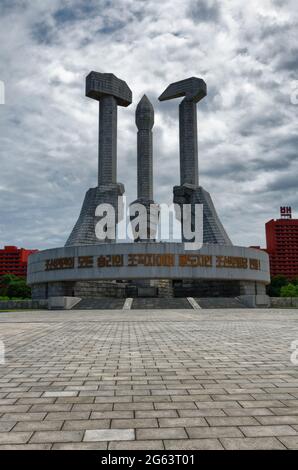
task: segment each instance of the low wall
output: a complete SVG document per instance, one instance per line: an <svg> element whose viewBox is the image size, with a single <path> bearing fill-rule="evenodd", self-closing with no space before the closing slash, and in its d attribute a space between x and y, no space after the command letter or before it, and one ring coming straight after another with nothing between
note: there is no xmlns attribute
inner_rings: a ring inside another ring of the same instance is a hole
<svg viewBox="0 0 298 470"><path fill-rule="evenodd" d="M33 300L30 299L26 300L12 300L0 301L0 310L9 310L28 309L46 309L48 305L48 303L47 299L39 300Z"/></svg>
<svg viewBox="0 0 298 470"><path fill-rule="evenodd" d="M275 308L298 308L298 297L270 297L270 307Z"/></svg>

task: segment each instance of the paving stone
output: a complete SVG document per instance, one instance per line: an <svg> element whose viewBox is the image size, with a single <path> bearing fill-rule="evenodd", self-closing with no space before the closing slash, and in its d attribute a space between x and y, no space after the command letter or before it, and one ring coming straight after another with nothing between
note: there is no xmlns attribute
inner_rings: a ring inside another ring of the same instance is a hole
<svg viewBox="0 0 298 470"><path fill-rule="evenodd" d="M10 398L18 398L17 404L18 403L20 402L18 401L25 397L29 399L30 398L38 399L41 397L42 393L43 392L13 392L7 395ZM1 402L3 405L2 401L1 399Z"/></svg>
<svg viewBox="0 0 298 470"><path fill-rule="evenodd" d="M108 419L94 420L85 420L81 419L83 420L69 420L65 421L62 430L70 430L68 431L77 430L98 429L106 429L110 428L110 420Z"/></svg>
<svg viewBox="0 0 298 470"><path fill-rule="evenodd" d="M217 401L227 401L248 400L252 400L255 398L250 395L246 394L212 394L211 396L212 400Z"/></svg>
<svg viewBox="0 0 298 470"><path fill-rule="evenodd" d="M24 421L39 420L39 421L43 420L46 415L46 413L33 413L29 412L27 413L4 413L1 417L1 421L14 421L12 422Z"/></svg>
<svg viewBox="0 0 298 470"><path fill-rule="evenodd" d="M107 450L107 442L96 442L92 443L84 442L75 442L73 443L54 443L52 449L53 450Z"/></svg>
<svg viewBox="0 0 298 470"><path fill-rule="evenodd" d="M228 408L238 408L240 409L241 407L238 402L228 401L230 402L224 401L219 402L215 401L209 402L210 401L205 402L197 401L195 403L197 407L197 408L201 409L208 408L217 408L221 409Z"/></svg>
<svg viewBox="0 0 298 470"><path fill-rule="evenodd" d="M271 413L277 415L293 415L298 416L298 408L286 408L282 407L284 408L270 408Z"/></svg>
<svg viewBox="0 0 298 470"><path fill-rule="evenodd" d="M153 440L158 439L156 440L163 439L183 439L188 437L184 429L180 428L176 427L178 428L159 428L137 429L136 433L137 439L138 440L144 440L148 439Z"/></svg>
<svg viewBox="0 0 298 470"><path fill-rule="evenodd" d="M271 425L266 426L260 425L258 426L241 426L240 428L244 435L248 437L269 436L277 436L298 435L297 431L295 429L288 425Z"/></svg>
<svg viewBox="0 0 298 470"><path fill-rule="evenodd" d="M112 411L113 407L113 404L98 404L92 403L90 404L74 404L71 409L73 410L71 411L84 411L97 412Z"/></svg>
<svg viewBox="0 0 298 470"><path fill-rule="evenodd" d="M56 399L54 398L27 398L23 397L25 398L20 398L17 400L17 404L26 404L30 405L47 404L54 404L54 403Z"/></svg>
<svg viewBox="0 0 298 470"><path fill-rule="evenodd" d="M0 401L1 406L6 405L11 405L16 403L17 401L17 399L10 399L6 398L8 399L1 398Z"/></svg>
<svg viewBox="0 0 298 470"><path fill-rule="evenodd" d="M121 429L124 428L154 428L158 427L158 423L157 419L113 419L111 423L111 428Z"/></svg>
<svg viewBox="0 0 298 470"><path fill-rule="evenodd" d="M257 420L263 425L277 425L281 424L298 425L298 416L296 415L284 416L278 415L280 416L261 416L257 417ZM296 429L295 425L294 428Z"/></svg>
<svg viewBox="0 0 298 470"><path fill-rule="evenodd" d="M286 446L287 449L298 450L298 436L290 436L286 437L279 437L280 442L285 446Z"/></svg>
<svg viewBox="0 0 298 470"><path fill-rule="evenodd" d="M45 397L72 397L77 396L78 392L72 391L48 391L50 392L46 392L42 395Z"/></svg>
<svg viewBox="0 0 298 470"><path fill-rule="evenodd" d="M231 408L227 409L225 407L224 411L228 416L232 416L236 417L239 416L260 416L273 415L273 413L270 409L262 408L252 408L240 409L236 408L236 409ZM285 411L284 407L282 411Z"/></svg>
<svg viewBox="0 0 298 470"><path fill-rule="evenodd" d="M259 425L260 423L253 417L206 417L206 420L210 426L232 426L251 425Z"/></svg>
<svg viewBox="0 0 298 470"><path fill-rule="evenodd" d="M118 397L114 396L105 396L99 397L97 396L95 400L95 403L127 403L132 402L132 396L122 396ZM125 405L122 405L122 407L125 407Z"/></svg>
<svg viewBox="0 0 298 470"><path fill-rule="evenodd" d="M242 437L243 435L241 431L237 427L227 426L214 426L210 427L187 427L186 429L187 433L190 438L210 438L231 437Z"/></svg>
<svg viewBox="0 0 298 470"><path fill-rule="evenodd" d="M281 400L282 404L288 407L297 407L298 405L298 400L294 399L288 400L283 400L285 399Z"/></svg>
<svg viewBox="0 0 298 470"><path fill-rule="evenodd" d="M71 410L73 405L69 404L58 404L54 403L56 404L42 404L32 405L30 409L30 413L34 413L45 412L47 413L52 412L67 412Z"/></svg>
<svg viewBox="0 0 298 470"><path fill-rule="evenodd" d="M139 403L128 403L122 404L116 403L114 406L114 410L121 410L119 411L126 410L152 410L153 408L153 403L141 403L137 402Z"/></svg>
<svg viewBox="0 0 298 470"><path fill-rule="evenodd" d="M242 438L221 438L220 440L225 449L230 450L276 450L285 449L285 447L277 438L273 437L265 437L251 438L246 437Z"/></svg>
<svg viewBox="0 0 298 470"><path fill-rule="evenodd" d="M135 433L134 429L107 429L105 430L99 429L95 430L87 430L85 433L84 440L85 442L104 441L118 441L122 440L126 441L135 439Z"/></svg>
<svg viewBox="0 0 298 470"><path fill-rule="evenodd" d="M268 408L275 407L279 407L283 406L283 403L281 401L275 400L261 400L243 401L239 400L239 403L242 407L247 408L255 408L259 407L263 408L268 407Z"/></svg>
<svg viewBox="0 0 298 470"><path fill-rule="evenodd" d="M0 451L3 450L11 450L9 451L18 450L50 450L52 446L52 444L10 444L6 445L0 445Z"/></svg>
<svg viewBox="0 0 298 470"><path fill-rule="evenodd" d="M163 403L157 402L159 403L154 403L154 408L157 410L179 409L188 409L197 410L197 407L195 403L193 402L178 402L174 403L174 402L167 403Z"/></svg>
<svg viewBox="0 0 298 470"><path fill-rule="evenodd" d="M133 419L134 417L134 412L132 411L95 411L91 413L90 419L98 419L96 420L105 419Z"/></svg>
<svg viewBox="0 0 298 470"><path fill-rule="evenodd" d="M30 405L5 405L1 406L0 404L0 414L7 413L21 413L29 411Z"/></svg>
<svg viewBox="0 0 298 470"><path fill-rule="evenodd" d="M90 412L76 412L73 411L69 412L51 412L47 414L45 419L48 420L85 420L89 418L90 414Z"/></svg>
<svg viewBox="0 0 298 470"><path fill-rule="evenodd" d="M48 430L53 431L57 431L61 429L63 424L63 421L23 421L18 423L17 423L14 429L14 431L43 431Z"/></svg>
<svg viewBox="0 0 298 470"><path fill-rule="evenodd" d="M132 451L133 450L163 450L164 448L163 441L161 440L140 440L136 441L119 441L111 442L109 445L109 450L128 450Z"/></svg>
<svg viewBox="0 0 298 470"><path fill-rule="evenodd" d="M143 411L135 411L135 417L138 418L177 418L178 414L176 410L151 410L147 411L145 410Z"/></svg>
<svg viewBox="0 0 298 470"><path fill-rule="evenodd" d="M85 404L94 403L95 398L91 396L92 397L86 396L88 397L77 396L75 397L58 397L55 402L57 404L78 404L76 405Z"/></svg>
<svg viewBox="0 0 298 470"><path fill-rule="evenodd" d="M204 426L208 426L208 424L204 418L202 417L195 417L191 418L160 418L158 419L159 425L161 428L166 427L183 427Z"/></svg>
<svg viewBox="0 0 298 470"><path fill-rule="evenodd" d="M134 402L170 402L174 397L175 396L171 397L170 395L162 396L156 396L152 395L146 396L138 396L140 395L132 397L132 398Z"/></svg>
<svg viewBox="0 0 298 470"><path fill-rule="evenodd" d="M36 431L33 435L29 443L42 443L53 442L51 443L60 442L77 442L82 440L84 433L83 431Z"/></svg>
<svg viewBox="0 0 298 470"><path fill-rule="evenodd" d="M28 442L32 434L31 432L16 432L12 431L10 432L1 432L0 435L0 444L16 444L18 443L23 444Z"/></svg>
<svg viewBox="0 0 298 470"><path fill-rule="evenodd" d="M16 422L8 421L4 421L6 422L1 421L0 424L0 433L5 432L7 432L11 430L16 424Z"/></svg>
<svg viewBox="0 0 298 470"><path fill-rule="evenodd" d="M173 440L164 440L165 449L168 450L223 450L223 446L218 439L193 439Z"/></svg>

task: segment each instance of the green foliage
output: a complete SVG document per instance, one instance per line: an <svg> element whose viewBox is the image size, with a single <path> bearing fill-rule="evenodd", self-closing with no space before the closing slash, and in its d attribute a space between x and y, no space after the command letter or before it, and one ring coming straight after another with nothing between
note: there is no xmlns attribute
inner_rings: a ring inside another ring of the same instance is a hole
<svg viewBox="0 0 298 470"><path fill-rule="evenodd" d="M281 288L289 284L289 282L285 276L281 275L277 275L272 278L271 281L270 285L267 288L267 294L271 297L280 297L281 293Z"/></svg>
<svg viewBox="0 0 298 470"><path fill-rule="evenodd" d="M295 285L291 283L287 284L289 285L283 286L281 288L280 293L281 297L298 297L298 285Z"/></svg>
<svg viewBox="0 0 298 470"><path fill-rule="evenodd" d="M26 299L31 298L31 291L30 287L26 283L26 279L16 276L12 274L6 274L0 278L0 283L2 287L1 290L1 295L7 299Z"/></svg>
<svg viewBox="0 0 298 470"><path fill-rule="evenodd" d="M1 284L5 286L9 286L11 283L12 282L18 281L22 279L24 279L12 274L4 274L1 278Z"/></svg>

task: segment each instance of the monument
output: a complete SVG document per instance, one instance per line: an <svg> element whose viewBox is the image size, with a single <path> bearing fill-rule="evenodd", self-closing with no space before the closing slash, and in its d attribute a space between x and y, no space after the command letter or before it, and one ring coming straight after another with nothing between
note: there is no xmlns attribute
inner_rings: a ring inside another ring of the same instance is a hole
<svg viewBox="0 0 298 470"><path fill-rule="evenodd" d="M137 204L143 205L147 213L147 227L145 236L143 239L135 230L135 241L147 240L154 239L156 234L157 229L159 208L153 199L153 138L152 129L154 125L154 110L152 105L147 96L145 94L138 104L136 110L136 125L138 130L137 135L137 198L132 204L131 209ZM131 221L133 225L134 214L131 214Z"/></svg>
<svg viewBox="0 0 298 470"><path fill-rule="evenodd" d="M159 214L159 205L154 202L153 191L153 141L154 109L147 96L143 96L137 106L135 115L137 131L137 198L130 206L129 217L135 236L135 243L119 242L114 238L115 227L124 215L118 198L124 194L124 185L117 181L117 106L129 106L132 102L132 93L127 84L112 74L92 72L86 77L86 96L99 101L98 176L98 185L87 191L79 217L64 247L41 251L30 256L27 277L34 299L60 299L62 303L71 305L82 298L91 296L128 298L142 295L145 287L155 286L151 294L156 296L207 297L217 296L236 297L249 306L265 306L269 303L264 288L270 280L268 255L263 251L233 245L218 216L209 193L199 183L198 151L197 142L197 103L207 95L207 84L200 78L193 77L173 83L166 88L158 100L163 101L183 97L179 107L180 158L180 185L173 188L174 201L184 212L186 203L191 206L191 224L195 228L194 219L196 204L203 204L203 247L186 248L186 241L182 224L182 242L158 242L156 236ZM111 232L108 228L104 237L99 239L96 231L97 221L103 221L104 211L97 210L104 204L112 206L116 213ZM136 205L141 205L145 212L145 231L139 235Z"/></svg>
<svg viewBox="0 0 298 470"><path fill-rule="evenodd" d="M173 190L174 196L174 202L180 205L183 212L183 204L203 204L203 242L224 245L230 245L232 244L217 214L209 193L199 185L198 155L197 138L197 113L196 104L207 95L207 86L203 79L192 77L191 78L174 83L168 86L159 98L160 102L181 97L184 97L179 106L179 125L180 147L180 186L174 186Z"/></svg>
<svg viewBox="0 0 298 470"><path fill-rule="evenodd" d="M96 208L99 204L106 203L112 204L115 209L116 214L118 217L118 197L124 193L124 185L117 182L117 105L127 107L132 103L132 93L127 84L112 74L91 72L86 78L86 96L99 101L99 125L98 148L98 186L87 191L79 217L65 245L66 246L76 246L99 243L95 233L95 224L98 219L94 216ZM106 242L115 241L107 237ZM119 223L119 216L115 221Z"/></svg>

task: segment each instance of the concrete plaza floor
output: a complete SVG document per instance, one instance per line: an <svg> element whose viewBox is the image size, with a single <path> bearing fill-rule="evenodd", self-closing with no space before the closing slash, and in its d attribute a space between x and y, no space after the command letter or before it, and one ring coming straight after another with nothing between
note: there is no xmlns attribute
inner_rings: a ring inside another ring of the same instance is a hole
<svg viewBox="0 0 298 470"><path fill-rule="evenodd" d="M152 449L156 450L197 449L298 449L298 366L291 363L291 343L298 338L298 310L240 310L209 310L53 311L0 313L0 337L5 347L5 363L0 366L0 449Z"/></svg>

